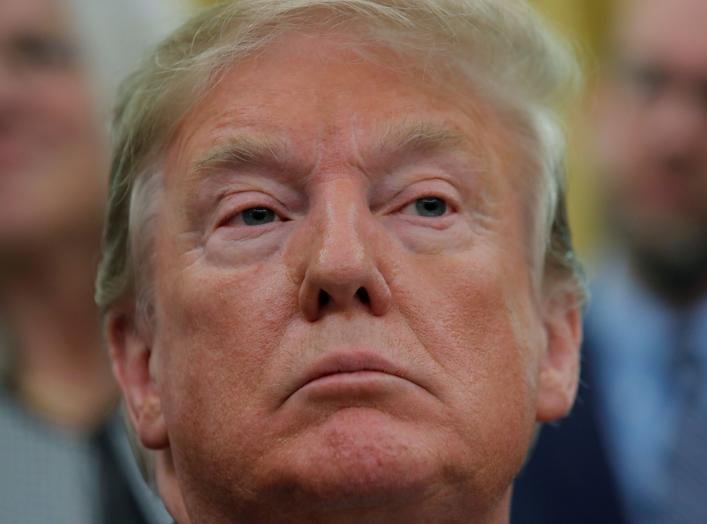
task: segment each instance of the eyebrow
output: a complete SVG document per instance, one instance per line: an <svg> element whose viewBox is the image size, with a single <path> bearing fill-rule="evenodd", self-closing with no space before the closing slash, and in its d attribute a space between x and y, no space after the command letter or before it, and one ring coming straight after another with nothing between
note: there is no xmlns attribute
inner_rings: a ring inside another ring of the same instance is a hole
<svg viewBox="0 0 707 524"><path fill-rule="evenodd" d="M379 135L380 137L375 144L373 149L374 153L381 156L394 155L403 155L407 153L437 153L460 148L465 140L464 135L450 128L436 124L420 121L389 125L385 127Z"/></svg>
<svg viewBox="0 0 707 524"><path fill-rule="evenodd" d="M375 138L363 147L363 154L358 153L357 162L361 169L367 173L373 171L389 172L399 167L421 161L430 160L441 155L451 154L472 166L474 171L484 171L487 165L481 142L477 143L473 137L469 137L452 124L430 121L405 121L385 124L371 134Z"/></svg>
<svg viewBox="0 0 707 524"><path fill-rule="evenodd" d="M250 133L238 133L207 152L206 154L195 162L191 171L197 173L211 172L219 169L259 165L268 165L280 168L286 163L291 163L287 152L288 148L284 143L271 137L265 137Z"/></svg>
<svg viewBox="0 0 707 524"><path fill-rule="evenodd" d="M355 152L360 166L366 171L371 165L386 166L396 162L399 158L415 154L438 154L453 151L460 151L475 157L463 144L468 140L465 135L445 125L420 121L386 124L370 134L375 138L366 144L363 149ZM247 131L241 131L236 133L208 151L194 163L190 171L195 176L226 170L251 167L268 167L275 173L287 173L289 178L293 175L303 175L303 179L314 170L314 162L308 165L295 157L286 141L267 135L261 135Z"/></svg>

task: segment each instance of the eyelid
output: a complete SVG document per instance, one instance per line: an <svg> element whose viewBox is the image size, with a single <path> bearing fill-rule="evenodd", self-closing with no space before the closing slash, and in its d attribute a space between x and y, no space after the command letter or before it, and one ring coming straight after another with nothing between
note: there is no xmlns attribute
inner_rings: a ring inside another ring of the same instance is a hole
<svg viewBox="0 0 707 524"><path fill-rule="evenodd" d="M232 193L223 196L218 208L225 208L221 211L217 210L212 230L224 227L236 217L248 209L257 208L266 208L272 210L280 221L286 221L290 219L284 210L285 206L278 200L264 193L253 191L242 191L244 192ZM237 197L240 202L231 204Z"/></svg>
<svg viewBox="0 0 707 524"><path fill-rule="evenodd" d="M449 212L454 213L458 212L460 205L460 200L453 189L445 191L435 188L427 187L411 188L409 187L397 194L392 203L392 212L400 212L411 205L415 204L416 200L427 198L438 198L446 203ZM444 216L451 213L446 213Z"/></svg>
<svg viewBox="0 0 707 524"><path fill-rule="evenodd" d="M382 197L385 201L379 206L375 206L375 209L382 214L386 214L398 211L417 199L427 197L434 197L444 199L455 211L459 209L461 201L461 194L455 184L446 178L437 176L438 177L420 179L407 183L400 189L396 191L388 198Z"/></svg>
<svg viewBox="0 0 707 524"><path fill-rule="evenodd" d="M263 225L263 226L274 223L287 221L287 219L276 209L272 206L261 205L255 204L257 205L250 205L243 207L236 211L226 214L223 219L219 220L216 226L217 228L226 227L234 221L238 217L243 215L243 213L249 209L258 208L263 208L271 210L275 215L276 219L272 222ZM242 226L251 228L256 226L249 226L242 222L240 223L232 224L230 227Z"/></svg>

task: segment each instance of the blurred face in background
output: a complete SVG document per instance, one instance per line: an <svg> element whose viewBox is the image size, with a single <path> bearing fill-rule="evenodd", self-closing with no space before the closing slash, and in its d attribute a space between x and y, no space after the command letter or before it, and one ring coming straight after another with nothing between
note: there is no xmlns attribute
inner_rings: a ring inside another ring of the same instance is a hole
<svg viewBox="0 0 707 524"><path fill-rule="evenodd" d="M636 0L625 4L617 28L614 70L602 93L601 102L599 144L606 175L603 183L614 227L641 261L673 275L703 273L707 263L707 0Z"/></svg>
<svg viewBox="0 0 707 524"><path fill-rule="evenodd" d="M98 123L95 99L85 72L81 67L76 43L59 2L51 0L1 0L0 5L0 257L7 259L50 248L53 244L64 244L72 239L98 235L105 181L101 173L105 170L107 158L103 132Z"/></svg>

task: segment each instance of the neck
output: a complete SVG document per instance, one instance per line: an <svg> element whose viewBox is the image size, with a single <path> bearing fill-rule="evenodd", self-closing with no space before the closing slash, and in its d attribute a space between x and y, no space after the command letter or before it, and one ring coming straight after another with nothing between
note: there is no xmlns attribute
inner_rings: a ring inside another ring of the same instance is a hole
<svg viewBox="0 0 707 524"><path fill-rule="evenodd" d="M15 363L11 382L20 401L40 416L51 422L77 430L88 430L101 421L109 406L115 402L116 394L107 357L101 346L100 325L98 311L93 302L93 278L97 253L94 248L63 246L55 250L45 250L39 255L3 264L2 271L0 307L4 328L8 330Z"/></svg>

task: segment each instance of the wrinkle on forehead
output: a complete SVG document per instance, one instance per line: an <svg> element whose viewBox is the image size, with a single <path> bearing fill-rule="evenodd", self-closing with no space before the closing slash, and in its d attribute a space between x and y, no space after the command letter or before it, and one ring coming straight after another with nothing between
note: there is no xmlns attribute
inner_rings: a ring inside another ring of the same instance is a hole
<svg viewBox="0 0 707 524"><path fill-rule="evenodd" d="M419 66L411 62L402 73L399 64L386 65L384 48L373 61L358 57L353 63L348 60L356 52L334 45L327 51L330 35L319 46L315 59L310 60L300 47L315 44L311 37L303 40L296 35L289 35L292 40L272 42L256 56L244 59L233 66L193 108L182 122L169 147L170 167L187 170L178 177L195 181L220 167L255 166L267 168L268 173L301 187L314 172L333 175L349 167L368 177L373 173L384 175L396 168L422 161L451 158L467 172L486 176L485 184L497 185L501 179L517 177L509 133L496 109L481 96L468 78L447 76L432 79L413 74ZM383 104L375 93L382 89L394 95L395 104ZM283 68L294 68L294 74L283 76ZM302 64L293 57L304 57Z"/></svg>
<svg viewBox="0 0 707 524"><path fill-rule="evenodd" d="M414 155L432 155L454 152L469 152L471 144L463 132L453 123L443 118L438 122L436 118L425 119L412 117L377 123L372 130L361 131L357 129L356 123L352 122L351 137L353 153L359 165L365 170L371 159L386 159L392 157L399 158Z"/></svg>
<svg viewBox="0 0 707 524"><path fill-rule="evenodd" d="M375 125L372 131L361 131L352 123L350 134L350 147L345 149L343 161L358 168L363 173L379 172L384 173L416 160L422 160L453 156L469 165L469 169L475 173L488 170L489 161L484 159L485 155L453 123L434 119L405 119L401 121L391 121ZM192 183L198 183L199 179L223 170L235 172L241 169L264 168L272 175L298 186L304 186L313 172L321 168L322 158L327 145L320 142L316 148L317 158L307 158L292 145L292 139L286 132L268 133L235 127L203 152L199 153L188 169L188 177Z"/></svg>
<svg viewBox="0 0 707 524"><path fill-rule="evenodd" d="M707 18L707 0L623 0L619 5L616 25L614 31L614 39L620 50L624 50L634 53L650 53L675 49L676 53L671 60L680 60L682 54L693 55L697 61L704 61L707 57L707 31L705 31L705 22Z"/></svg>
<svg viewBox="0 0 707 524"><path fill-rule="evenodd" d="M224 85L233 84L232 79L235 74L239 88L235 95L249 92L258 94L259 103L249 99L250 106L229 107L231 121L238 119L243 125L262 125L263 109L267 109L270 100L283 97L281 87L283 76L281 71L274 71L267 66L274 62L290 64L294 61L303 69L317 71L329 66L344 63L351 67L341 70L341 75L327 78L328 88L326 93L312 84L311 77L301 74L295 83L291 77L286 80L290 87L289 96L305 101L315 98L321 107L337 103L340 98L358 94L356 70L365 66L372 74L365 80L372 86L396 76L399 81L399 90L411 86L426 93L433 105L436 99L444 99L451 93L460 100L476 100L478 94L465 74L453 73L447 69L434 72L418 55L403 58L400 53L387 47L385 43L369 42L345 29L319 30L314 34L303 34L295 31L283 33L254 54L239 58L217 79L201 101L182 122L190 121L201 112L201 120L208 119L217 127L223 123L228 124L227 119L215 119L224 114L224 108L205 103L216 92L223 91ZM322 139L337 131L322 124L318 130ZM257 122L251 122L253 113L257 116Z"/></svg>

